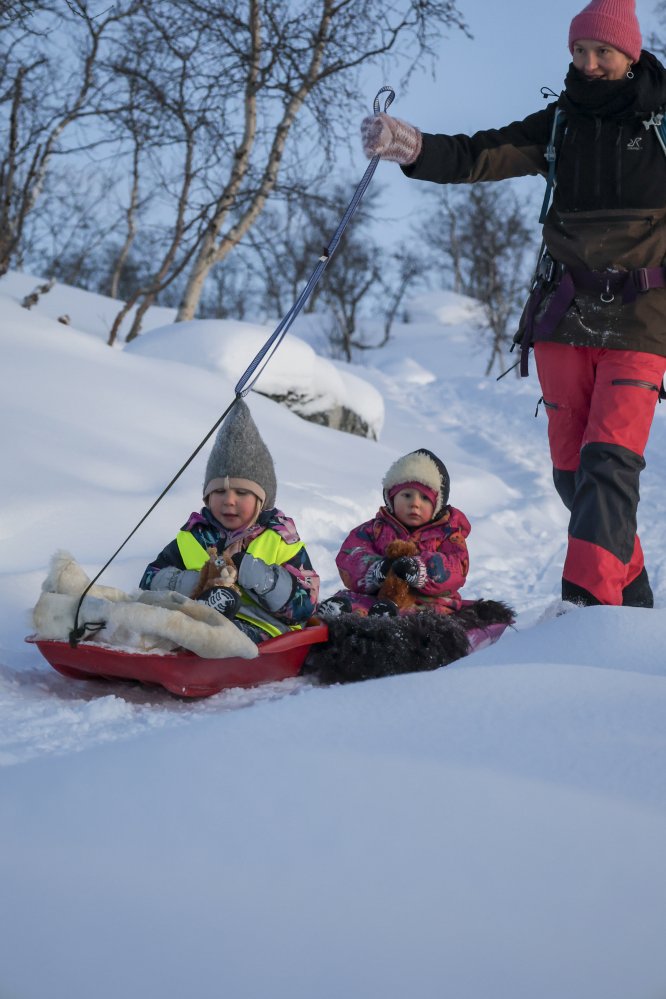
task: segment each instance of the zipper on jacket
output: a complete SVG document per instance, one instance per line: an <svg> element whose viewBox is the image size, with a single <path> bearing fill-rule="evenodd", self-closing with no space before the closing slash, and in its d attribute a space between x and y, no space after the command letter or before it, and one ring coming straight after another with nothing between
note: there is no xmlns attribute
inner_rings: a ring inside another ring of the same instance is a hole
<svg viewBox="0 0 666 999"><path fill-rule="evenodd" d="M594 166L594 192L595 204L599 205L601 198L601 163L602 159L600 138L601 136L602 121L599 117L595 117L595 132L594 147L596 152Z"/></svg>
<svg viewBox="0 0 666 999"><path fill-rule="evenodd" d="M573 195L573 203L577 205L580 191L580 179L581 157L574 155L574 172ZM575 152L578 129L574 128L571 141L572 148Z"/></svg>

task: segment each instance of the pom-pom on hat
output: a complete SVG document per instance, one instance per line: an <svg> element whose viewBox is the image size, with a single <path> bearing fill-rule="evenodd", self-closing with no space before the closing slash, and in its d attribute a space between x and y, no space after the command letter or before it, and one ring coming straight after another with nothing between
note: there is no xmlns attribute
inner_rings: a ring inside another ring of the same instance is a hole
<svg viewBox="0 0 666 999"><path fill-rule="evenodd" d="M383 480L384 500L388 509L393 512L392 499L402 488L417 487L433 501L433 519L439 516L448 502L450 489L450 477L444 463L428 449L419 449L400 458L390 467Z"/></svg>
<svg viewBox="0 0 666 999"><path fill-rule="evenodd" d="M569 32L569 48L572 53L574 44L577 40L588 39L607 43L627 55L635 62L639 60L642 47L642 38L635 7L635 0L593 0L572 20Z"/></svg>
<svg viewBox="0 0 666 999"><path fill-rule="evenodd" d="M204 501L214 489L245 488L259 497L263 509L272 509L275 505L277 485L273 459L255 424L248 407L243 400L239 400L221 425L207 463L203 491Z"/></svg>

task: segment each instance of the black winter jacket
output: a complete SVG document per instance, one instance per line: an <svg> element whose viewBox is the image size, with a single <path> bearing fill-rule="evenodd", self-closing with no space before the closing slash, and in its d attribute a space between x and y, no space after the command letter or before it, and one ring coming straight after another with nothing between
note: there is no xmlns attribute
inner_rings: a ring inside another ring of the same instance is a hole
<svg viewBox="0 0 666 999"><path fill-rule="evenodd" d="M653 129L644 127L653 112L666 108L666 70L652 54L644 50L634 68L634 80L588 82L571 66L560 98L544 109L500 129L476 132L473 136L423 134L423 149L415 163L402 169L408 177L442 183L468 183L547 173L546 147L551 137L555 109L559 106L565 114L565 127L558 144L556 187L543 232L545 243L553 258L568 267L599 271L629 271L645 267L661 267L666 263L666 156ZM597 294L581 290L549 339L579 345L631 349L666 355L666 288L653 288L624 305L619 294L611 305L604 305Z"/></svg>

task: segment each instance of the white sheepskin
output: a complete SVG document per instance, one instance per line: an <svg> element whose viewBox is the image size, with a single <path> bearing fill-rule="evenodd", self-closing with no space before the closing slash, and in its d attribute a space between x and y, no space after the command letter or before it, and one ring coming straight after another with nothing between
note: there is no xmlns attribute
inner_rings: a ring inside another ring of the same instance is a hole
<svg viewBox="0 0 666 999"><path fill-rule="evenodd" d="M112 646L145 651L170 651L180 647L189 650L204 658L255 658L259 650L253 641L214 609L172 591L138 591L129 594L116 588L96 585L91 587L83 601L78 619L80 625L87 622L104 622L103 628L84 640ZM32 614L36 636L41 639L67 641L73 627L79 598L90 582L86 574L67 551L58 551L52 558L49 572L42 586L42 592Z"/></svg>

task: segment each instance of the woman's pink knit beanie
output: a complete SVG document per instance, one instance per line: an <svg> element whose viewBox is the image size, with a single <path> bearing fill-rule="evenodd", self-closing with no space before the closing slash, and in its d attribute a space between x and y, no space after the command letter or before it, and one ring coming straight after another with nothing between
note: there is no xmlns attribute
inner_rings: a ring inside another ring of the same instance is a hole
<svg viewBox="0 0 666 999"><path fill-rule="evenodd" d="M569 49L573 54L573 45L577 40L588 39L607 43L620 51L625 53L635 62L639 60L642 47L642 39L635 8L635 0L593 0L572 20L569 32Z"/></svg>

